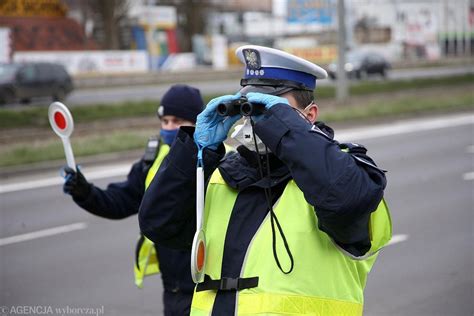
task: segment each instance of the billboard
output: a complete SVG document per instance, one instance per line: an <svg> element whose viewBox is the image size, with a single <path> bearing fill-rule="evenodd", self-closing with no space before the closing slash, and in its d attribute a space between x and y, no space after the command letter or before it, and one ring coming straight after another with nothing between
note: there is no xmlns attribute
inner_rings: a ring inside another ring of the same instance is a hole
<svg viewBox="0 0 474 316"><path fill-rule="evenodd" d="M48 52L18 52L14 54L13 58L15 62L36 62L41 61L58 63L64 65L68 72L75 75L79 74L96 73L108 74L117 73L144 73L148 71L148 54L144 51L62 51Z"/></svg>
<svg viewBox="0 0 474 316"><path fill-rule="evenodd" d="M333 24L334 17L336 13L336 5L334 0L288 0L287 5L287 22L291 24L312 24L329 25Z"/></svg>

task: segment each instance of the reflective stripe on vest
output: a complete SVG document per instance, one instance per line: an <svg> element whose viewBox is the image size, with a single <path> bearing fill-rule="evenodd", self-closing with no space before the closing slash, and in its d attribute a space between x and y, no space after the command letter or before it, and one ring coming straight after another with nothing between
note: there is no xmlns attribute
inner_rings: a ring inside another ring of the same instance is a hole
<svg viewBox="0 0 474 316"><path fill-rule="evenodd" d="M342 252L327 234L318 229L318 222L313 206L307 203L302 192L292 179L287 185L279 200L274 206L274 210L282 226L295 260L294 270L289 274L283 274L275 264L272 251L272 240L270 220L268 215L262 223L248 247L240 277L244 278L259 277L259 285L254 288L241 290L237 294L237 315L250 314L268 315L283 314L340 315L361 315L363 308L363 292L368 274L377 256L377 252L391 237L391 226L389 214L385 202L381 202L377 210L372 213L369 226L372 245L371 250L372 256L355 260ZM227 185L217 169L211 177L207 188L204 221L207 243L206 274L215 280L221 278L221 267L226 231L238 192ZM194 293L192 305L192 315L208 315L212 308L217 291L209 290ZM280 238L277 234L277 251L283 268L287 269L290 263Z"/></svg>
<svg viewBox="0 0 474 316"><path fill-rule="evenodd" d="M140 235L136 248L135 262L134 267L135 283L137 287L142 288L143 286L143 281L144 277L155 274L160 272L158 259L155 247L153 242L144 236ZM167 144L161 144L160 147L159 152L153 164L148 171L145 181L145 191L147 190L162 162L169 152L170 148Z"/></svg>

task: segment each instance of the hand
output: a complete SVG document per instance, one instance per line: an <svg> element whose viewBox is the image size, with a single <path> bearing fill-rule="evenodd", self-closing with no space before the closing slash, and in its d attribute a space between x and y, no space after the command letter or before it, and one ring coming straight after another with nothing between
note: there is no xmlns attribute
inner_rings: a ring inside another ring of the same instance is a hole
<svg viewBox="0 0 474 316"><path fill-rule="evenodd" d="M257 93L255 92L251 92L246 95L246 96L249 102L254 103L259 103L265 105L265 109L267 110L269 109L276 104L280 104L281 103L290 105L287 99L281 97L268 94Z"/></svg>
<svg viewBox="0 0 474 316"><path fill-rule="evenodd" d="M66 167L63 169L65 182L63 188L64 193L71 195L74 199L81 200L85 200L89 195L91 190L92 184L88 182L84 176L81 172L79 166L76 166L77 171L74 171L71 167Z"/></svg>
<svg viewBox="0 0 474 316"><path fill-rule="evenodd" d="M196 127L194 135L194 140L200 150L207 147L211 149L216 150L220 143L222 143L227 137L229 131L233 124L241 118L240 114L229 117L219 116L216 110L220 103L236 100L240 98L240 94L239 93L235 95L226 95L214 99L209 102L203 112L202 112L197 116Z"/></svg>

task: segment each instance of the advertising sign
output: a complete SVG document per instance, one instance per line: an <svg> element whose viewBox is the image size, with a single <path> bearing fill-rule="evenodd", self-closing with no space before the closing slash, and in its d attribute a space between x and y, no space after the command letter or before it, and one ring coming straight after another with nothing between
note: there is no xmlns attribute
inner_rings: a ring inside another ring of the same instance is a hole
<svg viewBox="0 0 474 316"><path fill-rule="evenodd" d="M13 57L15 62L36 62L41 61L58 63L64 65L70 74L101 73L107 74L110 73L143 73L148 71L148 56L146 52L142 51L61 51L57 52L16 52Z"/></svg>
<svg viewBox="0 0 474 316"><path fill-rule="evenodd" d="M288 0L287 5L287 22L293 24L312 24L331 25L333 22L333 18L336 13L336 6L333 0Z"/></svg>

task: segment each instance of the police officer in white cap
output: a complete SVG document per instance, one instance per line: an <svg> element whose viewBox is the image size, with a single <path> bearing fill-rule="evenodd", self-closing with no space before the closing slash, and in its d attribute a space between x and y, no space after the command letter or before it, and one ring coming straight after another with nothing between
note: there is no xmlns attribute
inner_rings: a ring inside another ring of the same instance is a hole
<svg viewBox="0 0 474 316"><path fill-rule="evenodd" d="M182 127L169 154L145 195L139 213L139 222L143 233L153 241L165 243L171 247L190 247L195 229L194 211L197 155L201 150L207 185L203 227L206 239L205 279L197 284L191 309L191 315L275 314L361 315L363 310L363 293L367 277L379 250L391 239L391 226L388 211L383 199L386 182L385 174L367 155L364 146L356 144L341 144L333 139L333 130L317 121L318 108L313 98L317 80L326 78L326 72L320 67L300 58L272 48L249 45L237 49L237 56L246 66L239 93L213 99L198 117L196 128ZM244 121L232 132L232 137L241 144L235 153L224 156L224 142L233 124L244 116ZM176 187L184 188L178 194Z"/></svg>

